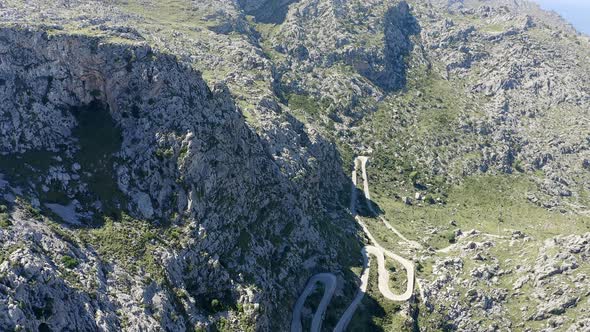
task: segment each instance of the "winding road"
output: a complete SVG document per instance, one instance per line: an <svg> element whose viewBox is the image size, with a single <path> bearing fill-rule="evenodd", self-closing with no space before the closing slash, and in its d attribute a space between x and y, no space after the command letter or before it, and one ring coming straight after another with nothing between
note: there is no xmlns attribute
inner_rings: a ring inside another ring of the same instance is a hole
<svg viewBox="0 0 590 332"><path fill-rule="evenodd" d="M378 288L382 295L390 301L406 301L412 298L415 284L415 270L412 262L383 248L374 238L362 220L356 213L356 199L357 172L360 165L362 173L364 193L371 213L376 214L370 202L370 195L366 170L367 157L356 157L352 178L353 183L351 195L350 210L355 219L360 225L372 244L362 248L363 262L363 271L360 278L361 282L357 294L334 328L334 332L339 332L345 330L366 293L368 285L370 268L370 256L376 257L378 269ZM320 331L326 309L330 302L336 287L336 276L331 273L320 273L312 277L301 294L294 308L291 326L291 332L302 332L301 314L305 301L315 289L317 283L323 283L325 287L322 299L313 317L311 329L312 332ZM407 287L405 292L400 295L394 294L389 287L389 272L385 266L385 256L397 261L404 267L407 273ZM422 247L418 243L408 240L384 219L380 217L387 227L412 246L418 248Z"/></svg>
<svg viewBox="0 0 590 332"><path fill-rule="evenodd" d="M313 276L308 282L304 291L300 296L295 306L291 327L291 331L302 331L301 316L301 311L307 298L315 289L317 283L321 283L324 284L324 293L315 315L314 316L312 321L311 330L316 332L320 330L326 308L330 302L336 288L337 280L336 275L329 273L321 273Z"/></svg>
<svg viewBox="0 0 590 332"><path fill-rule="evenodd" d="M368 157L358 157L357 160L361 162L362 175L363 181L363 186L364 194L366 198L368 207L371 213L379 218L383 222L386 227L394 233L405 242L409 244L416 249L422 249L422 245L415 241L412 241L408 239L400 232L394 227L383 217L378 214L375 210L372 204L371 199L368 183L368 179L366 169L366 164L368 160Z"/></svg>

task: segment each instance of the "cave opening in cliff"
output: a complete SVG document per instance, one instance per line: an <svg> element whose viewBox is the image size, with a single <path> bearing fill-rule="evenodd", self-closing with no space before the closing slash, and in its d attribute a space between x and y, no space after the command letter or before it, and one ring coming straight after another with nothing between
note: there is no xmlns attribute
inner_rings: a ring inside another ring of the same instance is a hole
<svg viewBox="0 0 590 332"><path fill-rule="evenodd" d="M125 203L125 196L119 189L115 170L117 158L116 154L121 150L122 140L122 132L111 116L109 106L101 101L96 100L87 104L63 109L64 113L70 113L76 120L77 124L72 130L71 137L64 137L63 143L50 150L38 150L34 149L18 153L4 154L0 156L0 175L12 185L20 187L26 197L30 197L39 202L34 206L43 210L48 209L69 224L80 224L80 218L74 216L75 205L81 206L85 210L92 209L107 215L115 215Z"/></svg>
<svg viewBox="0 0 590 332"><path fill-rule="evenodd" d="M124 196L119 189L116 178L115 166L117 158L116 154L121 150L122 140L122 132L110 114L110 107L97 99L88 104L72 108L71 112L77 120L77 125L73 131L73 135L78 141L78 148L73 159L79 164L81 181L88 185L89 194L100 203L103 211L108 214L119 210L124 201Z"/></svg>

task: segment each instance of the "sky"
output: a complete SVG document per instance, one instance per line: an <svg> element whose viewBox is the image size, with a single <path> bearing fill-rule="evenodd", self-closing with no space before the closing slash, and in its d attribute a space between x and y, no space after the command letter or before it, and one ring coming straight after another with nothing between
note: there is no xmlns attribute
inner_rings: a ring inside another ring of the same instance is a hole
<svg viewBox="0 0 590 332"><path fill-rule="evenodd" d="M553 10L557 12L568 21L574 25L577 30L590 36L590 0L532 0L540 5L545 9Z"/></svg>

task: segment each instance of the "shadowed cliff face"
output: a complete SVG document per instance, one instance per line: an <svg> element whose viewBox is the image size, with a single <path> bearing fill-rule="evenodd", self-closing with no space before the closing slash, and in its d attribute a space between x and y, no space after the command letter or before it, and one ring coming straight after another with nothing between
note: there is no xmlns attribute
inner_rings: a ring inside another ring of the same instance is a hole
<svg viewBox="0 0 590 332"><path fill-rule="evenodd" d="M416 19L411 13L408 5L404 0L397 5L387 11L384 21L385 49L384 53L385 57L385 70L377 75L375 79L376 83L384 89L388 91L400 89L404 87L406 83L406 57L410 55L414 46L411 37L420 34L420 27Z"/></svg>
<svg viewBox="0 0 590 332"><path fill-rule="evenodd" d="M257 22L264 23L280 24L284 22L291 4L301 0L239 0L238 2L247 15L252 15L256 18Z"/></svg>
<svg viewBox="0 0 590 332"><path fill-rule="evenodd" d="M361 75L369 80L385 94L404 88L406 84L406 69L416 41L421 31L420 25L411 10L407 2L402 1L390 6L386 6L383 13L376 10L366 3L366 8L359 4L352 11L348 2L335 2L331 3L330 11L334 13L334 25L336 45L332 45L320 55L325 58L323 65L332 65L336 61L341 61L350 65ZM295 50L294 54L301 58L301 48ZM352 20L359 26L351 27L347 21ZM369 44L365 39L370 40L374 38L374 44ZM359 30L366 25L371 27L366 30ZM321 15L325 12L319 12L314 15ZM320 24L323 24L323 18L320 18ZM371 25L367 22L374 19ZM317 38L311 34L309 38ZM314 44L311 49L318 47ZM311 51L306 49L307 54Z"/></svg>
<svg viewBox="0 0 590 332"><path fill-rule="evenodd" d="M360 74L366 77L386 92L390 92L401 89L406 85L406 72L407 62L406 58L412 53L414 46L411 36L420 35L420 27L417 20L410 11L409 5L403 1L387 10L383 18L383 48L382 53L378 53L380 56L369 61L354 64Z"/></svg>

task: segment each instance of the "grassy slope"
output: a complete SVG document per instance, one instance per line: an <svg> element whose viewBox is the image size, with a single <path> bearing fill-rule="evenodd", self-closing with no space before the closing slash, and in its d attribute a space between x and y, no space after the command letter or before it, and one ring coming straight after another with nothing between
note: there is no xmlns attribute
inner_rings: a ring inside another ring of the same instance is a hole
<svg viewBox="0 0 590 332"><path fill-rule="evenodd" d="M403 204L400 200L375 193L373 197L384 212L385 217L398 227L401 232L411 239L419 240L435 248L441 248L448 245L447 237L441 236L444 232L451 232L458 228L464 230L476 229L482 232L499 235L510 235L513 230L519 230L539 240L562 234L574 234L590 231L590 219L588 218L552 212L529 203L526 197L526 192L535 190L534 184L521 175L506 175L500 176L482 175L469 178L465 183L450 188L446 204L442 205L436 204L431 205L424 203L419 206L410 206ZM439 234L426 239L424 236L437 229ZM451 220L456 221L457 226L450 225Z"/></svg>

